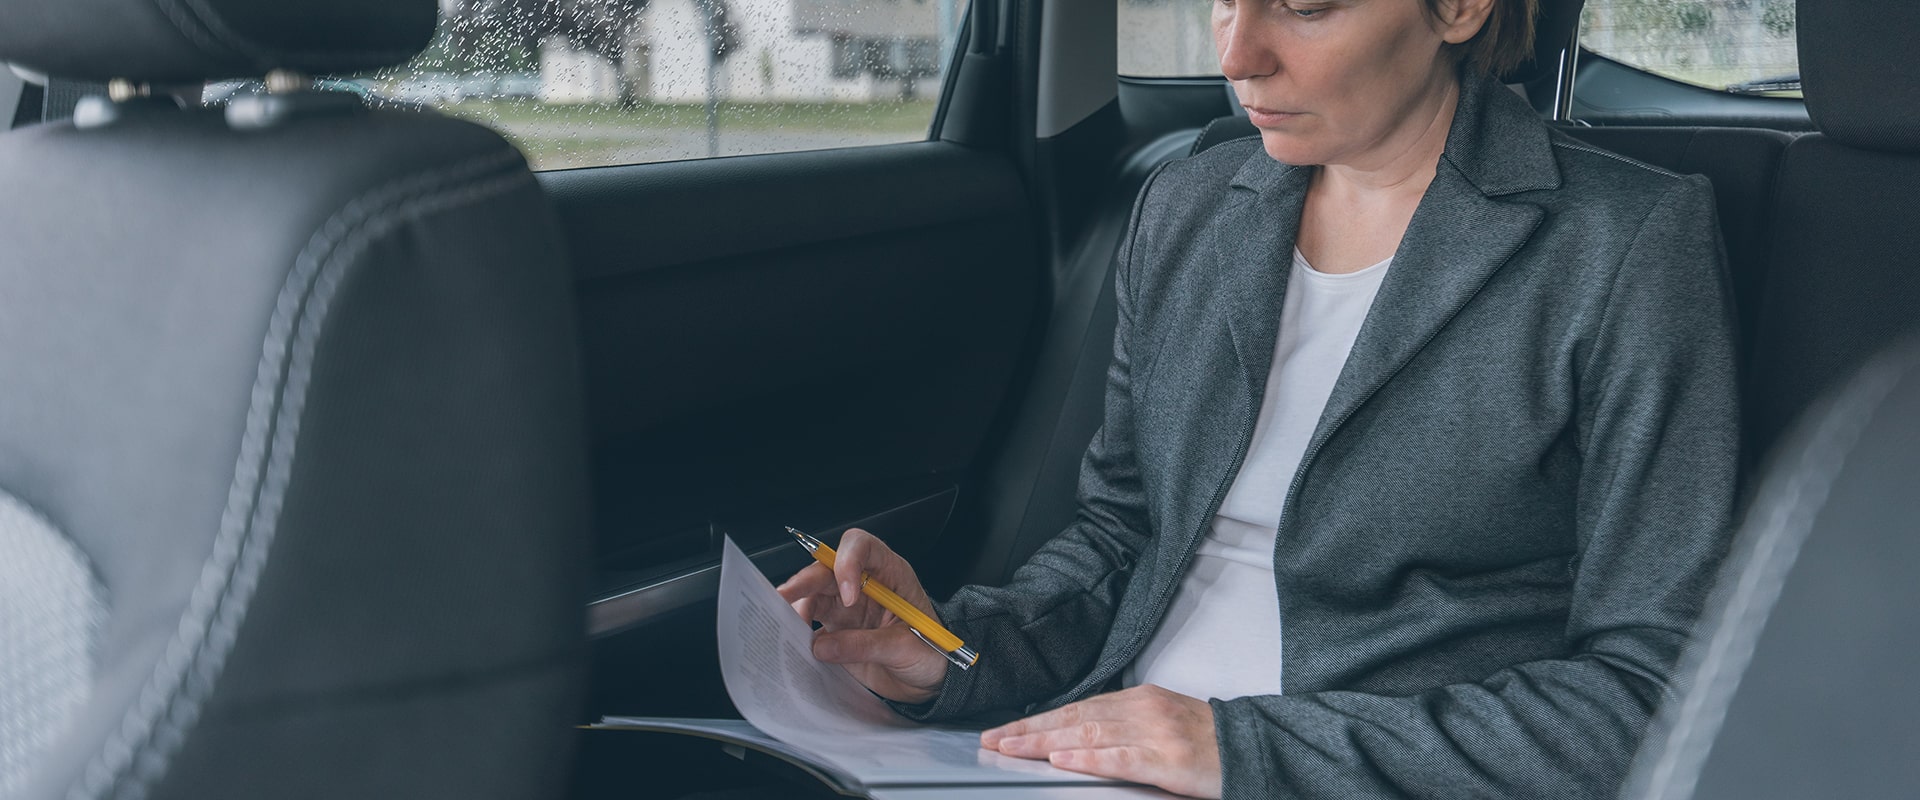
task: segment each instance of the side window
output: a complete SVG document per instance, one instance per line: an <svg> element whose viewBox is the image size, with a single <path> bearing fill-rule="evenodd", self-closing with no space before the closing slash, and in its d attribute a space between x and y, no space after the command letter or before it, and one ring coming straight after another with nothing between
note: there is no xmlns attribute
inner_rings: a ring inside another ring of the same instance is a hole
<svg viewBox="0 0 1920 800"><path fill-rule="evenodd" d="M522 148L536 169L558 169L917 141L927 138L942 82L941 74L965 13L964 0L441 0L441 24L430 48L404 67L354 78L355 90L399 102L423 103L497 129Z"/></svg>
<svg viewBox="0 0 1920 800"><path fill-rule="evenodd" d="M1593 52L1644 71L1707 88L1745 94L1799 95L1798 65L1795 38L1797 27L1795 0L1588 0L1583 11L1579 43Z"/></svg>
<svg viewBox="0 0 1920 800"><path fill-rule="evenodd" d="M1118 74L1131 77L1220 77L1219 62L1210 30L1211 0L1118 0Z"/></svg>

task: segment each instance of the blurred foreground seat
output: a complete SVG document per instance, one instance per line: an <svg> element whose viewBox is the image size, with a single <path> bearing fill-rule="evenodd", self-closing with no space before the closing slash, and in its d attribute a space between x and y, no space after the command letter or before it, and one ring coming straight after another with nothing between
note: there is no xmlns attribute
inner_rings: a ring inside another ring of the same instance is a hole
<svg viewBox="0 0 1920 800"><path fill-rule="evenodd" d="M361 71L403 62L434 33L434 0L0 0L0 59L58 78L111 82L113 95L84 101L73 120L0 133L0 606L0 796L9 798L538 797L563 790L581 673L586 514L581 405L570 291L554 217L520 155L489 130L422 112L365 109L358 97L307 91L302 74ZM174 102L164 87L267 74L274 92L207 110Z"/></svg>
<svg viewBox="0 0 1920 800"><path fill-rule="evenodd" d="M1920 628L1913 611L1920 606L1920 390L1920 346L1911 345L1869 362L1852 381L1813 409L1775 451L1682 670L1682 694L1660 714L1621 796L1637 800L1913 797L1920 784L1920 688L1913 665L1920 662Z"/></svg>

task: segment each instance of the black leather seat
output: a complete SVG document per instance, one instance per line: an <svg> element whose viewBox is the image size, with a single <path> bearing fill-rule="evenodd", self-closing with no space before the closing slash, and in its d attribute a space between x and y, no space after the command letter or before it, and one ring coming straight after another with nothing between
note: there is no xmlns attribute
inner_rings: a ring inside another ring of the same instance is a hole
<svg viewBox="0 0 1920 800"><path fill-rule="evenodd" d="M1767 445L1818 395L1861 364L1867 356L1920 329L1920 225L1915 224L1920 187L1920 66L1914 61L1909 33L1920 28L1920 5L1859 0L1810 0L1799 4L1799 51L1806 104L1819 133L1799 137L1787 148L1779 174L1765 284L1753 353L1749 429L1758 443Z"/></svg>
<svg viewBox="0 0 1920 800"><path fill-rule="evenodd" d="M0 133L0 795L8 798L533 797L557 794L564 786L582 657L587 484L569 282L552 213L521 157L495 133L423 112L370 111L352 97L301 92L298 75L277 72L276 92L225 109L186 109L163 86L281 71L359 71L402 61L428 41L436 24L433 0L7 0L0 3L0 57L60 78L113 81L116 100L90 99L74 121Z"/></svg>

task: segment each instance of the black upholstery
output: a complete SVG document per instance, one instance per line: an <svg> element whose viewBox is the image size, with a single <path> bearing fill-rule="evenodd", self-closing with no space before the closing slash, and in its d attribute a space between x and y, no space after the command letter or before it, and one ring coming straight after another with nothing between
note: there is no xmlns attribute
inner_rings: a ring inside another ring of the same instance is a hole
<svg viewBox="0 0 1920 800"><path fill-rule="evenodd" d="M1007 444L989 468L982 502L987 532L981 551L987 558L965 577L968 582L1001 584L1041 546L1068 526L1077 511L1076 481L1087 445L1103 420L1104 391L1117 317L1113 278L1114 256L1128 228L1134 197L1155 167L1190 151L1194 133L1185 130L1164 136L1140 149L1121 168L1080 243L1059 271L1043 341L1033 375L1006 438Z"/></svg>
<svg viewBox="0 0 1920 800"><path fill-rule="evenodd" d="M1799 61L1807 108L1817 128L1840 143L1861 149L1911 153L1920 152L1920 71L1914 65L1913 36L1920 28L1920 3L1873 0L1803 0L1798 3L1797 32Z"/></svg>
<svg viewBox="0 0 1920 800"><path fill-rule="evenodd" d="M1638 800L1907 797L1920 785L1920 690L1914 689L1912 664L1920 648L1920 629L1911 619L1920 591L1912 573L1920 560L1920 505L1912 481L1920 472L1920 348L1909 346L1872 362L1810 413L1780 445L1720 580L1712 608L1696 634L1692 656L1683 669L1685 693L1665 709L1643 748L1622 798Z"/></svg>
<svg viewBox="0 0 1920 800"><path fill-rule="evenodd" d="M45 123L0 135L0 319L0 488L78 546L104 589L107 616L95 635L85 698L10 798L543 797L561 791L580 682L587 533L586 462L570 282L553 213L520 155L490 130L429 114L368 110L336 97L292 93L273 98L287 114L271 124L234 125L222 110L180 109L165 101L97 102L93 124ZM62 20L69 0L6 7ZM307 45L311 32L286 32L286 46ZM125 14L156 5L126 0Z"/></svg>
<svg viewBox="0 0 1920 800"><path fill-rule="evenodd" d="M1920 192L1920 69L1903 34L1920 22L1920 6L1825 0L1799 4L1799 25L1807 101L1821 132L1797 138L1786 151L1778 180L1765 290L1753 352L1748 428L1753 442L1766 447L1814 397L1873 353L1920 328L1920 231L1912 213Z"/></svg>
<svg viewBox="0 0 1920 800"><path fill-rule="evenodd" d="M0 0L0 61L11 61L55 77L104 81L115 77L162 83L185 83L236 77L258 77L273 69L289 69L310 74L360 71L404 62L430 41L437 18L436 3L393 0L5 0Z"/></svg>
<svg viewBox="0 0 1920 800"><path fill-rule="evenodd" d="M1920 195L1920 154L1904 155L1857 150L1817 133L1798 140L1788 150L1781 170L1765 296L1754 352L1753 393L1748 402L1750 430L1759 444L1770 443L1815 396L1857 367L1867 355L1920 328L1920 226L1915 225L1912 210Z"/></svg>

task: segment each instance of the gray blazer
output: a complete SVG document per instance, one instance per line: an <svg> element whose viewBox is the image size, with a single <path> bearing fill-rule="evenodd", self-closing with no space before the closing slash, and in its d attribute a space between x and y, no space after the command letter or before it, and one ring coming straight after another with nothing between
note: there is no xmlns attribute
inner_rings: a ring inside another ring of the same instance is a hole
<svg viewBox="0 0 1920 800"><path fill-rule="evenodd" d="M1668 696L1676 659L1730 534L1737 465L1737 408L1728 287L1710 185L1596 150L1547 129L1526 104L1497 84L1468 78L1442 157L1291 483L1273 557L1283 626L1283 695L1213 700L1227 797L1612 797L1655 706ZM1103 422L1082 463L1078 518L1000 587L966 586L938 611L983 657L973 671L952 670L937 701L908 712L925 720L1052 708L1109 688L1158 624L1248 447L1267 378L1295 235L1311 170L1275 162L1250 138L1163 166L1143 191L1117 265L1118 321Z"/></svg>

